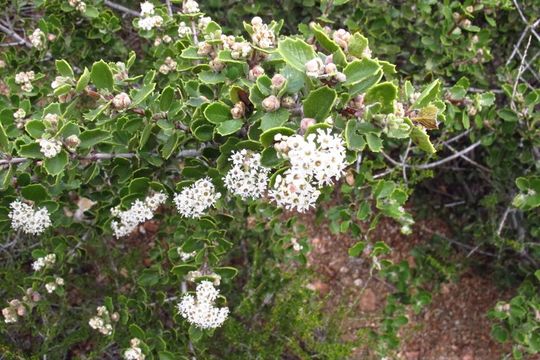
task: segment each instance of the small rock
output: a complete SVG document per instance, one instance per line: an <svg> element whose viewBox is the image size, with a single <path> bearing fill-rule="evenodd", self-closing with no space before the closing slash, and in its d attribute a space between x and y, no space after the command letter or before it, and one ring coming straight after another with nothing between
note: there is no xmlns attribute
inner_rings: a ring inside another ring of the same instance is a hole
<svg viewBox="0 0 540 360"><path fill-rule="evenodd" d="M369 288L367 288L364 292L360 300L359 306L362 311L368 312L372 312L376 310L377 301L375 293Z"/></svg>

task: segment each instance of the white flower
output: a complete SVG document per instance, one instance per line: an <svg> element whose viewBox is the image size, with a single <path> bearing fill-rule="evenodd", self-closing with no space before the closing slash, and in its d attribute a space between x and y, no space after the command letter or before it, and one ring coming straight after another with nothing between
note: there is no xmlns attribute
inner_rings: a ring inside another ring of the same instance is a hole
<svg viewBox="0 0 540 360"><path fill-rule="evenodd" d="M154 28L160 28L163 23L163 19L162 17L158 15L153 15L155 16L150 16L142 18L139 19L138 25L141 29L146 30L148 31L153 29Z"/></svg>
<svg viewBox="0 0 540 360"><path fill-rule="evenodd" d="M204 31L208 25L212 20L211 17L201 17L198 22L198 26L199 30Z"/></svg>
<svg viewBox="0 0 540 360"><path fill-rule="evenodd" d="M107 336L111 335L113 330L110 320L109 312L107 310L104 306L99 306L97 309L97 316L92 317L89 321L89 326L104 335Z"/></svg>
<svg viewBox="0 0 540 360"><path fill-rule="evenodd" d="M347 50L349 41L351 37L350 33L343 29L339 29L333 33L333 39L342 49Z"/></svg>
<svg viewBox="0 0 540 360"><path fill-rule="evenodd" d="M190 27L184 22L180 22L178 30L178 33L179 37L183 37L190 36L192 33L192 31Z"/></svg>
<svg viewBox="0 0 540 360"><path fill-rule="evenodd" d="M183 189L180 193L175 195L174 200L178 211L183 217L194 218L198 218L202 216L205 210L213 206L221 196L221 193L216 193L215 188L208 177L197 181L192 185Z"/></svg>
<svg viewBox="0 0 540 360"><path fill-rule="evenodd" d="M51 222L48 211L45 207L40 208L36 211L34 211L33 207L16 199L15 201L10 204L11 211L7 214L11 221L11 225L14 230L20 230L27 234L37 235L43 233L51 224Z"/></svg>
<svg viewBox="0 0 540 360"><path fill-rule="evenodd" d="M24 109L20 108L13 114L13 117L17 120L22 120L26 117L26 113Z"/></svg>
<svg viewBox="0 0 540 360"><path fill-rule="evenodd" d="M37 259L33 262L32 267L34 271L40 271L45 268L49 268L55 264L56 260L56 254L55 256L54 252L43 257L41 257Z"/></svg>
<svg viewBox="0 0 540 360"><path fill-rule="evenodd" d="M181 248L179 247L177 250L178 253L182 261L184 261L184 262L192 258L196 255L196 251L190 252L189 253L183 252Z"/></svg>
<svg viewBox="0 0 540 360"><path fill-rule="evenodd" d="M157 208L167 200L167 195L161 192L146 197L144 201L139 200L135 200L130 209L124 211L120 211L119 208L115 208L111 209L111 214L115 217L119 218L120 222L113 220L111 223L111 227L116 237L119 238L128 235L140 224L148 220L152 219Z"/></svg>
<svg viewBox="0 0 540 360"><path fill-rule="evenodd" d="M46 139L42 138L35 141L40 145L40 150L43 155L47 158L52 158L59 154L61 152L62 148L62 144L59 140L53 139Z"/></svg>
<svg viewBox="0 0 540 360"><path fill-rule="evenodd" d="M4 322L7 323L16 323L18 320L18 316L16 308L12 306L7 307L2 309L2 314L4 317Z"/></svg>
<svg viewBox="0 0 540 360"><path fill-rule="evenodd" d="M178 309L181 316L185 318L192 324L202 329L208 329L220 327L228 316L229 310L227 307L219 308L215 307L214 303L219 294L219 290L215 289L213 285L210 281L203 281L197 285L195 298L193 295L185 295L182 300L178 305Z"/></svg>
<svg viewBox="0 0 540 360"><path fill-rule="evenodd" d="M55 291L57 287L57 284L53 282L45 284L45 287L48 293L51 293Z"/></svg>
<svg viewBox="0 0 540 360"><path fill-rule="evenodd" d="M63 286L64 284L64 279L60 277L56 277L55 279L55 283L60 286Z"/></svg>
<svg viewBox="0 0 540 360"><path fill-rule="evenodd" d="M193 0L185 0L182 7L182 12L185 14L192 14L197 13L201 10L199 10L199 6L197 2Z"/></svg>
<svg viewBox="0 0 540 360"><path fill-rule="evenodd" d="M141 17L145 17L149 15L153 15L155 11L154 9L154 5L148 1L146 1L140 4L141 11L140 14Z"/></svg>
<svg viewBox="0 0 540 360"><path fill-rule="evenodd" d="M15 83L19 85L21 85L21 89L26 92L31 92L33 89L33 85L30 83L35 79L35 75L34 71L30 71L26 72L21 72L16 74L15 77Z"/></svg>
<svg viewBox="0 0 540 360"><path fill-rule="evenodd" d="M161 73L166 75L167 74L172 71L175 71L177 68L177 62L172 59L171 57L167 57L164 64L160 66L159 71Z"/></svg>
<svg viewBox="0 0 540 360"><path fill-rule="evenodd" d="M145 356L142 352L141 348L139 346L141 341L137 338L133 338L130 342L131 347L125 351L123 355L126 360L144 360Z"/></svg>
<svg viewBox="0 0 540 360"><path fill-rule="evenodd" d="M270 95L262 101L262 106L266 112L272 112L278 110L280 107L280 100L274 95Z"/></svg>
<svg viewBox="0 0 540 360"><path fill-rule="evenodd" d="M269 191L270 198L274 200L278 206L291 210L303 212L314 206L317 199L320 194L319 188L326 185L331 185L341 177L347 164L344 144L342 138L331 134L331 130L318 129L316 134L310 134L305 138L299 135L295 135L287 137L280 134L276 135L275 140L278 141L274 146L279 156L289 160L291 166L283 175L277 176L273 189Z"/></svg>
<svg viewBox="0 0 540 360"><path fill-rule="evenodd" d="M227 189L234 194L239 196L244 200L248 198L256 199L262 197L266 191L268 180L269 169L261 165L260 161L261 155L249 152L244 149L238 152L234 152L229 159L233 164L232 168L228 171L226 175L223 179Z"/></svg>
<svg viewBox="0 0 540 360"><path fill-rule="evenodd" d="M34 30L34 31L29 37L30 43L31 41L32 46L40 50L44 48L44 43L45 35L41 29L38 28Z"/></svg>

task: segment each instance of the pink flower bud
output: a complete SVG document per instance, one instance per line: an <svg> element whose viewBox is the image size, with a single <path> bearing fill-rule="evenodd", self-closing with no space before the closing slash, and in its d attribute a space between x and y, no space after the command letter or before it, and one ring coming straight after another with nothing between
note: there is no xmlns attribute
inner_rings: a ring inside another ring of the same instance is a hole
<svg viewBox="0 0 540 360"><path fill-rule="evenodd" d="M280 107L280 101L276 96L272 95L262 101L262 105L265 111L272 112L278 110Z"/></svg>
<svg viewBox="0 0 540 360"><path fill-rule="evenodd" d="M114 97L112 103L113 101L113 106L118 110L124 110L128 108L131 104L131 100L128 94L127 94L123 92Z"/></svg>

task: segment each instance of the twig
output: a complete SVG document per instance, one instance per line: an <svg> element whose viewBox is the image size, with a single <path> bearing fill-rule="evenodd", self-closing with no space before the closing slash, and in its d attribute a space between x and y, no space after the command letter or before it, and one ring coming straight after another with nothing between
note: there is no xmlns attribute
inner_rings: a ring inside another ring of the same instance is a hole
<svg viewBox="0 0 540 360"><path fill-rule="evenodd" d="M468 162L487 172L491 172L491 169L488 168L482 165L471 159L465 155L461 155L460 157L464 160ZM443 142L444 147L445 146L455 153L458 151L446 142Z"/></svg>
<svg viewBox="0 0 540 360"><path fill-rule="evenodd" d="M0 24L0 30L9 36L13 37L16 40L21 44L24 44L27 48L32 48L32 44L26 39L17 34L16 32L3 24Z"/></svg>
<svg viewBox="0 0 540 360"><path fill-rule="evenodd" d="M126 14L137 17L138 16L141 14L139 12L128 8L124 6L113 2L108 0L105 0L104 3L107 6L111 8L125 13Z"/></svg>
<svg viewBox="0 0 540 360"><path fill-rule="evenodd" d="M408 182L407 177L406 168L404 165L409 153L411 147L412 141L410 138L405 152L401 158L401 159L403 178L406 185Z"/></svg>
<svg viewBox="0 0 540 360"><path fill-rule="evenodd" d="M517 86L524 70L524 66L526 58L531 42L532 37L533 36L529 35L528 41L524 51L520 65L518 69L518 74L514 83L512 94L511 102L511 106L512 110L515 110L515 95L517 90Z"/></svg>
<svg viewBox="0 0 540 360"><path fill-rule="evenodd" d="M505 224L507 218L510 212L514 210L509 206L508 206L502 216L501 220L497 229L497 236L500 236Z"/></svg>
<svg viewBox="0 0 540 360"><path fill-rule="evenodd" d="M167 8L168 14L171 18L173 15L172 5L170 0L165 0Z"/></svg>
<svg viewBox="0 0 540 360"><path fill-rule="evenodd" d="M381 152L384 157L394 165L400 167L405 167L413 169L422 170L433 168L441 165L460 157L465 154L470 152L480 145L481 145L481 141L478 141L466 148L452 155L441 160L425 164L418 165L414 165L404 164L399 162L395 160L385 153Z"/></svg>

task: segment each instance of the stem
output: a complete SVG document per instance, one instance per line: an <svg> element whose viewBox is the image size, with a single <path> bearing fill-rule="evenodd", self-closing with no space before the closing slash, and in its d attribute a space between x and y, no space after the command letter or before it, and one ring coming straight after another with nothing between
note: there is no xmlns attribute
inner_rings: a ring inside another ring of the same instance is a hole
<svg viewBox="0 0 540 360"><path fill-rule="evenodd" d="M0 24L0 31L1 31L17 40L20 44L24 44L26 47L31 48L32 48L32 44L27 40L19 35L14 31L6 26L5 26L2 24Z"/></svg>
<svg viewBox="0 0 540 360"><path fill-rule="evenodd" d="M104 3L107 6L111 8L125 13L126 14L137 17L141 14L139 12L128 8L124 6L113 2L108 0L105 0Z"/></svg>

